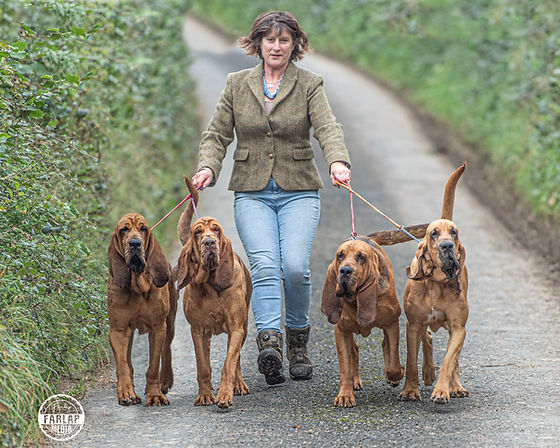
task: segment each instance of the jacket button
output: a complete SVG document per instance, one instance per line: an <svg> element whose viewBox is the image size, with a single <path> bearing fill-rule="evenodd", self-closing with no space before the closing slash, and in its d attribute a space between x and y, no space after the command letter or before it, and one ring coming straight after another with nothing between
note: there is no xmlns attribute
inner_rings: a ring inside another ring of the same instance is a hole
<svg viewBox="0 0 560 448"><path fill-rule="evenodd" d="M267 134L267 137L272 137L272 133L271 132L267 132L266 136Z"/></svg>
<svg viewBox="0 0 560 448"><path fill-rule="evenodd" d="M273 157L274 157L272 153L268 153L270 154L268 155L271 160Z"/></svg>

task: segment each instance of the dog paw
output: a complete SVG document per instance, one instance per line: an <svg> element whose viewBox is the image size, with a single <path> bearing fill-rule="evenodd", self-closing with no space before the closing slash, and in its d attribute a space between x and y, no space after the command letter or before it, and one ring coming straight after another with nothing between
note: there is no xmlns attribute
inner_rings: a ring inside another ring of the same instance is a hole
<svg viewBox="0 0 560 448"><path fill-rule="evenodd" d="M160 406L165 406L169 405L169 401L168 400L163 394L159 393L155 394L147 394L146 397L146 402L145 406L147 407Z"/></svg>
<svg viewBox="0 0 560 448"><path fill-rule="evenodd" d="M118 399L118 404L123 406L127 406L139 404L141 403L141 399L139 396L135 395L136 396L123 397Z"/></svg>
<svg viewBox="0 0 560 448"><path fill-rule="evenodd" d="M422 375L423 381L425 386L431 386L434 382L436 378L435 370L435 366L433 363L432 365L426 366L423 365L422 370Z"/></svg>
<svg viewBox="0 0 560 448"><path fill-rule="evenodd" d="M469 396L469 392L463 388L462 387L460 388L452 389L449 394L451 398L462 398L467 397Z"/></svg>
<svg viewBox="0 0 560 448"><path fill-rule="evenodd" d="M360 376L359 375L353 379L353 389L356 390L363 390L363 384Z"/></svg>
<svg viewBox="0 0 560 448"><path fill-rule="evenodd" d="M245 382L242 378L238 378L235 383L234 388L234 395L245 395L250 393L249 389Z"/></svg>
<svg viewBox="0 0 560 448"><path fill-rule="evenodd" d="M124 386L118 388L118 404L124 406L136 405L141 403L141 398L136 394L132 385Z"/></svg>
<svg viewBox="0 0 560 448"><path fill-rule="evenodd" d="M385 371L386 382L392 387L396 387L400 384L400 380L403 378L404 374L404 369L401 365L397 371L388 371L390 370Z"/></svg>
<svg viewBox="0 0 560 448"><path fill-rule="evenodd" d="M418 388L414 389L407 389L405 388L401 393L398 398L403 401L420 401L421 399L420 395L419 390Z"/></svg>
<svg viewBox="0 0 560 448"><path fill-rule="evenodd" d="M166 377L162 378L161 385L161 391L163 394L167 394L170 388L171 389L172 388L174 380L173 379L173 375L169 376L171 377Z"/></svg>
<svg viewBox="0 0 560 448"><path fill-rule="evenodd" d="M433 391L431 397L431 399L434 403L439 404L445 404L449 403L450 399L450 396L449 391L442 388L436 387Z"/></svg>
<svg viewBox="0 0 560 448"><path fill-rule="evenodd" d="M355 394L353 392L349 393L342 393L342 392L335 398L334 403L334 405L340 407L354 407L356 404L355 398Z"/></svg>
<svg viewBox="0 0 560 448"><path fill-rule="evenodd" d="M195 406L207 406L212 405L216 403L216 399L213 394L212 392L205 393L199 392L199 393L194 403Z"/></svg>
<svg viewBox="0 0 560 448"><path fill-rule="evenodd" d="M233 393L229 392L225 392L219 391L218 392L216 400L216 405L222 409L224 409L228 408L233 405Z"/></svg>

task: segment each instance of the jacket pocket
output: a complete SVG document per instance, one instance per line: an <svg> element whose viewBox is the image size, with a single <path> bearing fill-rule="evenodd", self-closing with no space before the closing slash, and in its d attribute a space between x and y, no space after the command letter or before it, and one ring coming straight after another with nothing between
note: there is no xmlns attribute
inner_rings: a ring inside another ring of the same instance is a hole
<svg viewBox="0 0 560 448"><path fill-rule="evenodd" d="M236 161L243 161L247 159L249 154L249 149L245 148L237 148L234 153L233 155L233 159Z"/></svg>
<svg viewBox="0 0 560 448"><path fill-rule="evenodd" d="M293 158L296 160L309 160L314 158L314 152L312 148L308 147L303 147L305 148L294 148L293 151Z"/></svg>

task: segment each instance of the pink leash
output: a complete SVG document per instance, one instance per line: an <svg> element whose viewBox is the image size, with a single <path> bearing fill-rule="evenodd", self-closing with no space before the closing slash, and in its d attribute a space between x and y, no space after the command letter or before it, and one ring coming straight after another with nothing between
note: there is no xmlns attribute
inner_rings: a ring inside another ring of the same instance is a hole
<svg viewBox="0 0 560 448"><path fill-rule="evenodd" d="M193 203L194 213L197 220L198 216L196 208L194 201L194 199L192 199L192 194L189 194L161 219L151 228L151 232L152 231L160 224L166 219L178 208L182 205L188 200L191 199L192 205ZM199 186L196 190L200 190L201 186Z"/></svg>
<svg viewBox="0 0 560 448"><path fill-rule="evenodd" d="M352 229L351 236L354 240L356 238L357 234L355 231L354 207L353 204L353 190L352 192L349 180L346 184L349 189L350 197L350 203L351 219L351 223Z"/></svg>

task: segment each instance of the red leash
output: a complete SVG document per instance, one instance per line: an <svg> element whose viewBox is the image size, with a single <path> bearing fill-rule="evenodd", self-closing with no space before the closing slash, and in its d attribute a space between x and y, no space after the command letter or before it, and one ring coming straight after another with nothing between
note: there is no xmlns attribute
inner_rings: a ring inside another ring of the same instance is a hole
<svg viewBox="0 0 560 448"><path fill-rule="evenodd" d="M189 194L170 211L159 221L150 229L152 231L160 224L166 219L178 208L182 205L188 200L191 199L192 195L193 194ZM193 207L195 207L195 214L196 212L196 208L194 202L193 200ZM198 189L196 190L201 190L201 186L200 186L196 188Z"/></svg>

